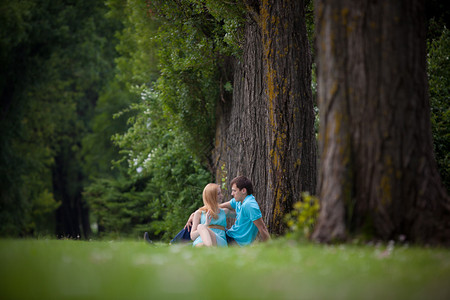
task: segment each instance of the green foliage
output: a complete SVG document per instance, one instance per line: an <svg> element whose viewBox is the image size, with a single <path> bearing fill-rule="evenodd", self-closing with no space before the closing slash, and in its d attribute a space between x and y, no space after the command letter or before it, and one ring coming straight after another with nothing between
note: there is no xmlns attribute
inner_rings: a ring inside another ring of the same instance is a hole
<svg viewBox="0 0 450 300"><path fill-rule="evenodd" d="M114 118L114 114L128 107L133 101L137 101L136 96L128 91L123 85L116 81L111 81L100 95L94 111L94 116L90 123L91 132L87 133L83 138L82 143L81 155L84 159L83 168L84 173L88 175L90 179L107 178L114 178L121 175L119 168L112 168L112 161L120 160L121 156L119 152L120 148L113 143L111 137L116 134L125 132L128 128L127 121L131 114L124 114L120 117Z"/></svg>
<svg viewBox="0 0 450 300"><path fill-rule="evenodd" d="M88 186L85 190L84 195L88 202L92 211L95 215L95 221L98 228L99 237L105 236L116 238L133 234L134 229L139 225L146 224L151 221L152 210L148 205L148 198L152 197L152 193L146 189L145 185L138 181L134 181L127 178L121 178L121 180L107 179L98 179Z"/></svg>
<svg viewBox="0 0 450 300"><path fill-rule="evenodd" d="M450 59L450 31L445 27L443 27L441 36L436 39L432 40L428 43L428 74L431 109L431 118L434 148L440 174L443 182L447 189L450 190Z"/></svg>
<svg viewBox="0 0 450 300"><path fill-rule="evenodd" d="M129 0L125 1L117 0L112 0L107 2L109 9L108 16L121 22L124 27L116 33L119 42L116 48L120 55L116 59L117 67L116 74L118 81L125 85L130 92L135 86L140 86L144 84L148 86L152 85L159 75L158 67L158 59L156 54L156 50L158 46L154 39L154 37L158 29L159 25L158 21L152 20L146 12L146 6L145 1L137 0Z"/></svg>
<svg viewBox="0 0 450 300"><path fill-rule="evenodd" d="M319 201L317 197L309 195L309 193L305 192L302 195L302 201L296 202L291 212L285 216L285 220L289 229L290 229L292 234L297 238L304 238L309 239L315 226L319 211Z"/></svg>
<svg viewBox="0 0 450 300"><path fill-rule="evenodd" d="M223 192L224 193L226 193L228 191L227 182L228 178L227 173L227 171L225 167L225 162L223 165L222 163L220 174L221 172L220 185Z"/></svg>
<svg viewBox="0 0 450 300"><path fill-rule="evenodd" d="M145 192L153 191L144 197L139 196L151 210L147 214L149 224L135 228L138 232L149 231L151 235L167 240L183 227L190 213L201 205L201 195L203 188L211 179L211 174L185 149L183 133L178 131L164 115L161 101L156 92L144 90L141 94L141 102L132 105L130 109L136 111L135 117L130 118L131 125L128 131L121 135L117 134L114 138L115 143L123 149L122 153L128 165L128 176L133 180L142 182L145 186ZM137 209L134 213L141 213Z"/></svg>
<svg viewBox="0 0 450 300"><path fill-rule="evenodd" d="M120 156L115 158L116 175L107 179L101 173L84 192L98 226L100 236L141 236L144 231L148 231L152 238L167 240L183 227L189 214L201 204L201 193L203 188L211 179L211 175L200 162L205 163L204 153L209 153L214 126L215 102L219 96L216 48L215 40L207 35L214 31L215 20L195 9L188 10L188 19L181 17L187 13L169 0L157 7L176 18L170 23L164 18L155 19L149 5L141 1L122 1L110 0L108 4L110 11L108 15L121 21L124 27L117 35L119 42L117 49L121 55L117 60L117 81L132 95L133 103L115 115L114 121L128 116L128 131L117 131L113 136L114 145L120 149ZM94 121L94 132L84 142L94 148L102 138L102 123L112 111L108 110L106 115L96 117L100 122ZM120 95L117 91L105 95L105 103L101 97L98 106L106 106ZM95 167L95 156L88 160Z"/></svg>
<svg viewBox="0 0 450 300"><path fill-rule="evenodd" d="M211 149L211 142L213 138L215 117L215 103L219 96L219 83L217 79L217 67L211 55L206 56L203 52L199 51L202 47L202 41L189 41L189 37L175 29L171 32L161 33L159 37L160 44L167 45L159 53L160 60L162 65L161 72L162 76L158 80L155 87L160 92L160 96L166 108L165 113L172 121L174 125L187 133L185 141L190 150L203 160L206 161L205 155L208 156ZM185 40L199 49L182 52L177 49L190 46L184 45ZM174 43L166 38L174 37L180 38Z"/></svg>
<svg viewBox="0 0 450 300"><path fill-rule="evenodd" d="M5 225L0 228L0 235L22 235L48 233L55 231L54 212L61 203L62 199L57 199L63 191L55 191L54 182L55 170L61 167L63 152L72 154L70 160L79 159L75 154L79 146L79 135L86 131L84 118L89 118L89 104L95 101L95 94L106 75L98 76L109 64L102 55L110 50L101 35L107 26L101 24L102 9L99 1L78 1L76 5L67 5L62 1L5 1L1 2L0 57L2 68L0 74L0 91L2 95L2 107L0 124L1 146L0 171L1 197L0 222ZM77 185L77 181L67 180L67 182ZM76 169L69 173L78 174ZM75 190L68 186L67 191Z"/></svg>
<svg viewBox="0 0 450 300"><path fill-rule="evenodd" d="M149 12L163 21L165 27L169 26L182 27L192 33L196 31L210 40L215 46L215 52L227 55L239 56L241 52L241 48L243 41L243 30L247 8L243 1L233 0L228 1L214 0L184 0L180 1L154 0L148 2Z"/></svg>
<svg viewBox="0 0 450 300"><path fill-rule="evenodd" d="M1 144L0 173L1 205L0 222L7 225L1 227L0 235L14 235L47 234L55 231L54 214L59 206L76 207L84 177L82 170L82 157L79 150L83 135L89 130L89 123L98 94L110 77L114 51L113 42L109 37L115 30L115 24L104 20L105 8L102 1L81 0L76 2L39 0L35 1L5 1L1 2L0 59L2 67L0 74L0 92L2 96L2 107L0 123Z"/></svg>
<svg viewBox="0 0 450 300"><path fill-rule="evenodd" d="M184 142L190 151L205 164L209 163L214 135L216 104L223 94L231 93L232 88L226 73L223 71L224 57L237 54L240 48L239 37L242 30L244 13L243 4L238 1L225 2L221 1L204 1L193 0L189 1L152 1L148 4L153 16L162 24L154 38L158 45L158 53L160 75L154 87L162 101L165 115L169 117L177 128L184 132Z"/></svg>

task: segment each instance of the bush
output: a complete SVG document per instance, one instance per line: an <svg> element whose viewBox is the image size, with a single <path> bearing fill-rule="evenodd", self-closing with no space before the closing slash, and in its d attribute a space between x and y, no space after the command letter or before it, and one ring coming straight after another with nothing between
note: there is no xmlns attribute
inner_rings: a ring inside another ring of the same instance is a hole
<svg viewBox="0 0 450 300"><path fill-rule="evenodd" d="M448 191L450 188L450 100L450 44L450 31L444 27L441 36L428 44L428 73L431 109L431 119L434 149L439 171L443 182Z"/></svg>
<svg viewBox="0 0 450 300"><path fill-rule="evenodd" d="M285 216L285 220L290 230L290 235L292 235L296 238L304 238L308 239L312 233L318 216L319 208L319 200L316 196L311 196L307 191L302 194L302 201L296 202L291 212Z"/></svg>

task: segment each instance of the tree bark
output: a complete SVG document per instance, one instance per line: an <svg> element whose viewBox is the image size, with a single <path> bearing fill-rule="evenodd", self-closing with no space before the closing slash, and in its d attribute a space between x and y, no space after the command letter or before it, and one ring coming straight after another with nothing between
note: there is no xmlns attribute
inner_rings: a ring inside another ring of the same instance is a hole
<svg viewBox="0 0 450 300"><path fill-rule="evenodd" d="M320 142L321 164L319 177L321 208L318 222L313 238L319 241L328 242L345 239L358 234L368 234L384 240L396 239L401 235L414 242L437 244L450 242L450 200L440 180L433 154L428 93L427 89L424 6L424 1L367 1L345 0L334 1L318 0L316 4L316 15L318 75L318 101L320 113Z"/></svg>
<svg viewBox="0 0 450 300"><path fill-rule="evenodd" d="M253 19L249 18L245 28L245 42L242 57L234 60L233 89L233 96L231 100L219 103L215 142L216 179L219 182L221 177L226 177L227 187L233 178L240 175L246 176L252 180L254 187L254 194L261 208L265 222L269 220L271 208L269 204L268 189L268 159L266 133L267 122L266 105L263 98L264 90L261 33L258 25Z"/></svg>
<svg viewBox="0 0 450 300"><path fill-rule="evenodd" d="M228 109L221 108L225 115L220 117L216 137L216 150L220 149L222 160L218 165L224 167L229 181L236 176L244 175L250 178L254 185L254 194L261 208L264 219L271 233L281 234L285 227L283 216L292 209L293 203L301 200L301 191L315 193L316 183L316 145L314 133L314 123L313 102L311 88L311 61L305 22L303 1L252 1L252 6L248 5L249 12L245 29L245 39L242 58L235 63L233 100ZM226 148L222 141L226 135Z"/></svg>

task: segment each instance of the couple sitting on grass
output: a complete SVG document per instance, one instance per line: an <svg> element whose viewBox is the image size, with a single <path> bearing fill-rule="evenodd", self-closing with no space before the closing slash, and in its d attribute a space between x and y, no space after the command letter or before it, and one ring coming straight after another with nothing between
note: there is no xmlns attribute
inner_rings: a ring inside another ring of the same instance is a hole
<svg viewBox="0 0 450 300"><path fill-rule="evenodd" d="M185 227L190 233L190 237L193 241L193 246L215 246L224 247L235 244L242 246L249 245L255 240L259 231L262 241L270 240L270 236L263 220L259 206L253 195L253 186L251 181L247 178L243 176L235 177L231 182L231 187L233 199L227 202L222 203L223 196L219 185L213 183L207 184L203 191L203 201L204 205L191 215ZM232 217L237 219L230 229L226 229L227 222L226 221L227 217Z"/></svg>

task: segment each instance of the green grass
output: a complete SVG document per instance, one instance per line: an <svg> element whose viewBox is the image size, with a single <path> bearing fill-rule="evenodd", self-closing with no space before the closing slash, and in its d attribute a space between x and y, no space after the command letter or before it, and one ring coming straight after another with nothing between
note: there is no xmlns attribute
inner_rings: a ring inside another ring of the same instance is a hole
<svg viewBox="0 0 450 300"><path fill-rule="evenodd" d="M137 241L91 242L64 240L0 240L0 299L384 299L450 299L450 250L397 246L386 252L386 246L375 247L346 245L330 246L307 244L295 244L284 241L279 241L242 248L232 247L227 249L207 248L197 249L187 246L157 244L153 246Z"/></svg>

